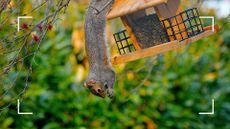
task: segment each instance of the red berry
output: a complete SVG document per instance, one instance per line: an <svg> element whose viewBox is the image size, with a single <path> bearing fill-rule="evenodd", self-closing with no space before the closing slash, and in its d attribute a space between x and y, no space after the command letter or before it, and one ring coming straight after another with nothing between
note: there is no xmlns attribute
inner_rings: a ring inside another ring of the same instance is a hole
<svg viewBox="0 0 230 129"><path fill-rule="evenodd" d="M40 41L40 37L36 34L32 34L32 37L35 42L39 42Z"/></svg>
<svg viewBox="0 0 230 129"><path fill-rule="evenodd" d="M23 24L22 22L21 28L26 30L30 28L29 27L28 24L24 22Z"/></svg>
<svg viewBox="0 0 230 129"><path fill-rule="evenodd" d="M52 30L53 26L53 25L49 23L47 26L48 31L49 30Z"/></svg>
<svg viewBox="0 0 230 129"><path fill-rule="evenodd" d="M41 24L38 24L37 27L39 30L40 31L42 31L43 28Z"/></svg>

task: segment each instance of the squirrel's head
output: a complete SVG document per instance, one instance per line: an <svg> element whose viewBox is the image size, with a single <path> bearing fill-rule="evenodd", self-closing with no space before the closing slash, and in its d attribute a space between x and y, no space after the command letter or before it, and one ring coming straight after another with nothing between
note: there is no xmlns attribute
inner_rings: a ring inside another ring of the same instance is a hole
<svg viewBox="0 0 230 129"><path fill-rule="evenodd" d="M114 95L113 90L114 80L113 82L109 82L105 81L104 83L93 81L95 80L91 80L89 81L84 83L84 87L88 88L91 92L92 93L97 96L104 98L106 97L104 96L107 96L112 99ZM111 85L108 84L113 84Z"/></svg>
<svg viewBox="0 0 230 129"><path fill-rule="evenodd" d="M116 74L114 70L111 68L107 68L109 69L105 69L101 71L101 75L104 75L102 76L98 76L90 77L90 79L88 78L84 84L84 87L88 88L91 92L92 93L97 96L104 98L106 96L107 96L112 99L114 95L113 88L116 78Z"/></svg>
<svg viewBox="0 0 230 129"><path fill-rule="evenodd" d="M88 88L91 92L92 93L97 96L104 98L106 94L105 90L104 89L102 84L101 83L94 80L90 80L84 83L84 87Z"/></svg>
<svg viewBox="0 0 230 129"><path fill-rule="evenodd" d="M107 96L112 99L114 95L113 88L115 82L116 76L115 72L112 70L109 72L104 73L103 79L100 80L102 81L97 81L92 79L88 81L87 80L84 84L84 86L87 88L95 95L103 98L106 96Z"/></svg>

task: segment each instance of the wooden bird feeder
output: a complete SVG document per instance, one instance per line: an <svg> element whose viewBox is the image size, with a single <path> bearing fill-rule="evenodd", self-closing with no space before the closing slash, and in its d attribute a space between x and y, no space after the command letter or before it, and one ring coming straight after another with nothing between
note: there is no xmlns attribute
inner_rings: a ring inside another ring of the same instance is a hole
<svg viewBox="0 0 230 129"><path fill-rule="evenodd" d="M175 50L181 47L189 44L203 38L215 33L218 29L217 24L215 27L215 31L213 31L211 26L204 27L200 18L199 13L197 8L191 8L181 12L180 4L180 0L115 0L112 10L108 13L107 18L108 20L120 17L124 25L125 29L116 33L113 35L120 55L111 58L112 65L115 65L127 62L136 60L142 58L164 53L171 50Z"/></svg>

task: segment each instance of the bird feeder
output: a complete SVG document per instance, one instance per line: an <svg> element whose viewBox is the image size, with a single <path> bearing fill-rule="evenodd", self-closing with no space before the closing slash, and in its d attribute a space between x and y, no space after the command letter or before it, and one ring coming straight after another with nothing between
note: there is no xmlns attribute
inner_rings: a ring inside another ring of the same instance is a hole
<svg viewBox="0 0 230 129"><path fill-rule="evenodd" d="M109 20L117 18L121 18L122 22L124 25L125 29L113 34L119 53L119 55L111 58L112 65L115 65L132 61L146 57L162 54L169 51L174 50L211 35L215 33L218 29L217 25L214 26L214 32L213 30L213 26L205 26L203 25L199 15L199 12L197 8L192 8L182 11L180 7L180 0L115 0L114 4L110 12L108 13L107 18Z"/></svg>

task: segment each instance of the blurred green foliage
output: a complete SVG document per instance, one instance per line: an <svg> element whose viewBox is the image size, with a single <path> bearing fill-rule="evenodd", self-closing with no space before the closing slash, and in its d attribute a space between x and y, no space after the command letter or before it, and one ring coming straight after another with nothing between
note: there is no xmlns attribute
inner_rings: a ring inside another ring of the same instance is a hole
<svg viewBox="0 0 230 129"><path fill-rule="evenodd" d="M11 76L20 75L11 91L8 95L0 99L1 106L7 105L9 102L14 101L7 109L1 111L0 118L0 128L34 129L38 128L47 129L78 128L83 129L87 128L116 129L130 128L139 129L147 128L152 129L156 128L161 129L230 129L230 27L229 23L224 26L224 30L217 34L201 40L177 51L167 53L156 58L143 59L116 67L117 75L117 81L115 87L115 92L116 98L113 100L97 98L88 92L82 85L88 69L84 50L84 40L78 37L83 33L83 21L86 3L80 0L77 6L75 2L71 3L67 11L55 25L54 31L48 33L47 38L42 43L40 51L37 55L33 67L33 71L29 79L29 87L21 99L21 111L32 111L34 115L18 115L16 111L17 104L16 99L12 100L16 93L23 89L25 85L24 77L26 74L26 70L19 73L16 69ZM215 98L215 115L198 115L198 112L207 111L211 111L211 100ZM110 26L110 30L116 30L119 23L109 23L117 25L114 27ZM78 45L73 48L75 40L80 40ZM222 26L223 22L220 18L217 23ZM140 87L136 88L142 82ZM150 77L146 78L149 73Z"/></svg>

